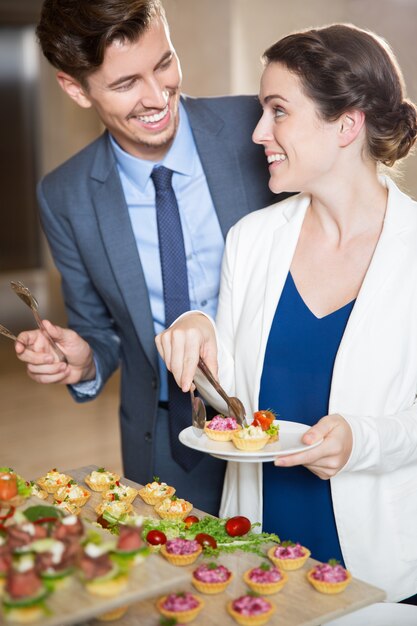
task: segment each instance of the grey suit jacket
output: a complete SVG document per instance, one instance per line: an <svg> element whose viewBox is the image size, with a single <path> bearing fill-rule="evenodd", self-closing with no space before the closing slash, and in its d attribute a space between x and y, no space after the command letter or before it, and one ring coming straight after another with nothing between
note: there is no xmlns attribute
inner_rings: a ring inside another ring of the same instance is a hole
<svg viewBox="0 0 417 626"><path fill-rule="evenodd" d="M144 484L151 479L154 429L159 393L159 377L157 353L154 342L154 329L148 293L115 160L106 132L101 137L44 178L37 187L41 219L56 265L60 272L69 325L88 341L95 353L103 376L103 385L116 368L121 364L121 396L120 413L124 470L128 478ZM268 189L268 171L263 149L251 143L251 135L261 113L257 99L252 96L196 99L183 97L200 157L206 176L223 234L241 217L276 200ZM78 402L89 398L78 396Z"/></svg>

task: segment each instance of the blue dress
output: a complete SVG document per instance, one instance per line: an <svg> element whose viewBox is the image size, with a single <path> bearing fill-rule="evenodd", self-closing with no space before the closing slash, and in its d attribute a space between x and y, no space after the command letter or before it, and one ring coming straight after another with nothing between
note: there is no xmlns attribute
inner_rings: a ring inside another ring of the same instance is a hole
<svg viewBox="0 0 417 626"><path fill-rule="evenodd" d="M322 417L328 414L328 407L334 362L354 301L320 319L313 314L303 301L289 272L277 307L267 343L259 396L259 409L273 409L280 421L288 420L313 425ZM263 529L267 532L275 532L284 540L299 542L310 549L314 558L324 562L336 557L343 565L343 559L337 533L330 490L330 481L322 480L304 467L284 468L275 467L272 463L263 463Z"/></svg>

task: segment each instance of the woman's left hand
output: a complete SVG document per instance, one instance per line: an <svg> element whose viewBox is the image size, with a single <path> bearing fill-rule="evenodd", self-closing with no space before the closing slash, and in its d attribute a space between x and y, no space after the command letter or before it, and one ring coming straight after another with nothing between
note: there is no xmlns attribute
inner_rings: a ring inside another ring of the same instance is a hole
<svg viewBox="0 0 417 626"><path fill-rule="evenodd" d="M326 415L318 421L315 425L306 432L302 438L302 442L308 446L323 438L323 442L313 449L291 455L276 458L274 464L280 467L290 467L299 465L303 465L312 472L322 479L328 479L334 476L345 465L349 458L352 450L353 440L351 428L346 420L340 414Z"/></svg>

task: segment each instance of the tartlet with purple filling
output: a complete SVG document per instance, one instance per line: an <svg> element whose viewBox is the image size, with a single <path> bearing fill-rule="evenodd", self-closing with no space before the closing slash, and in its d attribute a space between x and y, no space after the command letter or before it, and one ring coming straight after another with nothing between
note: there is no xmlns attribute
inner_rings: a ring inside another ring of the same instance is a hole
<svg viewBox="0 0 417 626"><path fill-rule="evenodd" d="M235 620L237 622L243 626L261 626L267 622L272 616L276 609L275 605L269 600L260 596L251 593L247 593L234 600L228 602L227 607L227 611Z"/></svg>
<svg viewBox="0 0 417 626"><path fill-rule="evenodd" d="M274 565L264 562L259 566L246 571L243 577L244 582L254 591L262 595L270 595L279 592L288 581L288 575L284 572Z"/></svg>
<svg viewBox="0 0 417 626"><path fill-rule="evenodd" d="M325 594L335 594L343 592L352 579L350 572L343 567L337 560L332 559L327 563L318 564L307 573L307 578L311 585L318 591Z"/></svg>
<svg viewBox="0 0 417 626"><path fill-rule="evenodd" d="M204 606L204 601L200 598L188 592L181 592L179 593L172 593L166 596L161 597L157 602L156 606L159 612L165 617L175 619L180 623L188 623L195 619L198 614Z"/></svg>
<svg viewBox="0 0 417 626"><path fill-rule="evenodd" d="M297 570L303 566L311 554L310 550L298 543L294 543L290 541L283 541L280 545L271 547L268 551L268 557L276 566L282 570L289 571Z"/></svg>
<svg viewBox="0 0 417 626"><path fill-rule="evenodd" d="M233 579L233 573L226 567L213 562L201 564L198 568L193 571L192 576L192 583L196 588L199 591L206 594L215 594L223 592Z"/></svg>
<svg viewBox="0 0 417 626"><path fill-rule="evenodd" d="M171 564L178 566L184 566L192 564L200 555L202 552L202 547L195 539L191 540L179 538L175 538L167 541L165 544L161 545L160 552Z"/></svg>
<svg viewBox="0 0 417 626"><path fill-rule="evenodd" d="M235 433L242 429L240 425L239 425L234 417L224 416L219 414L205 424L204 429L205 434L212 440L222 442L230 441Z"/></svg>

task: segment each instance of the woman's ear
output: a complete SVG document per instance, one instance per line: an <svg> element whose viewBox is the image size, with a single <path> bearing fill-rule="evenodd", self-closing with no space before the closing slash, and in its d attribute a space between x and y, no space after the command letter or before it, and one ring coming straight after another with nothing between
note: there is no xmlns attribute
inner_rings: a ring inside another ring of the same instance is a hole
<svg viewBox="0 0 417 626"><path fill-rule="evenodd" d="M357 137L364 126L365 122L365 115L361 110L354 109L354 110L345 112L339 119L339 141L341 148L350 145Z"/></svg>
<svg viewBox="0 0 417 626"><path fill-rule="evenodd" d="M56 75L57 80L60 86L65 93L74 101L80 106L84 108L90 108L92 105L87 93L83 86L75 79L65 72L59 71Z"/></svg>

